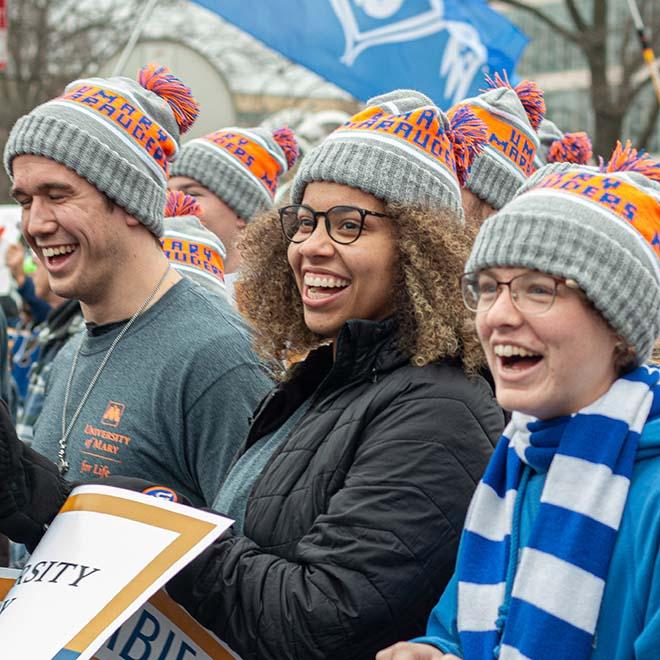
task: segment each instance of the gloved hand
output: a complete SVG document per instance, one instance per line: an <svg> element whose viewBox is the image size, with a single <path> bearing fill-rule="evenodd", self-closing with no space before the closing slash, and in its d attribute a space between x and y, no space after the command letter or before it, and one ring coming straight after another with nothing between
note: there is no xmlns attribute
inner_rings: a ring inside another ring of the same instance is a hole
<svg viewBox="0 0 660 660"><path fill-rule="evenodd" d="M0 400L0 532L17 542L23 543L32 551L74 487L60 475L55 464L22 443L17 436L6 404Z"/></svg>
<svg viewBox="0 0 660 660"><path fill-rule="evenodd" d="M54 463L27 446L18 439L6 404L0 400L0 532L17 542L24 543L31 553L75 486L81 484L69 482L62 477ZM116 476L104 480L98 485L108 485L144 493L184 504L190 504L189 500L171 489L139 478Z"/></svg>

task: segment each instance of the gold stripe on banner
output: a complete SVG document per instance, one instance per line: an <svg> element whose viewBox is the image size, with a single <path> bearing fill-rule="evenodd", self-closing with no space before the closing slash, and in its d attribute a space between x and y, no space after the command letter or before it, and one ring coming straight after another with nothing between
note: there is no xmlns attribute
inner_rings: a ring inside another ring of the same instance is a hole
<svg viewBox="0 0 660 660"><path fill-rule="evenodd" d="M15 578L0 578L0 600L4 600L4 599L9 592L13 586L15 582Z"/></svg>
<svg viewBox="0 0 660 660"><path fill-rule="evenodd" d="M70 497L61 509L59 514L71 511L84 511L102 513L169 530L181 534L156 557L127 585L73 638L65 645L66 649L82 653L98 638L108 625L130 606L164 573L214 529L214 525L179 513L108 495L82 493Z"/></svg>
<svg viewBox="0 0 660 660"><path fill-rule="evenodd" d="M149 602L191 639L211 658L215 660L234 660L233 656L205 629L201 625L162 590L153 595Z"/></svg>

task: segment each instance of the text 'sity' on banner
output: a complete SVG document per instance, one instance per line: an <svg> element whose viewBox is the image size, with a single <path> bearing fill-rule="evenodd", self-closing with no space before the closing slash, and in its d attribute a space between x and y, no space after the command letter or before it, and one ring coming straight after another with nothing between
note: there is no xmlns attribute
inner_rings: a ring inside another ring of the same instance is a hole
<svg viewBox="0 0 660 660"><path fill-rule="evenodd" d="M507 17L492 9L485 0L313 0L271 0L260 4L259 11L254 11L253 4L242 0L194 0L292 60L312 70L362 101L396 88L416 89L428 95L437 104L444 109L476 93L484 86L486 74L505 71L512 74L528 39Z"/></svg>
<svg viewBox="0 0 660 660"><path fill-rule="evenodd" d="M7 7L8 0L0 0L0 71L6 71L8 59L8 30Z"/></svg>
<svg viewBox="0 0 660 660"><path fill-rule="evenodd" d="M180 630L179 645L197 643L182 625L191 623L191 619L170 600L157 597L141 610L142 605L182 568L207 547L232 524L230 519L142 494L105 486L81 486L74 490L0 605L0 657L65 660L91 660L97 651L99 660L122 657L123 647L140 644L144 660L147 647L161 634L165 650L154 658L169 658L168 652L175 642L175 629ZM34 621L39 621L39 635L34 634ZM183 613L171 622L171 612ZM207 643L213 638L205 631ZM169 604L174 608L163 613ZM193 628L203 630L196 623Z"/></svg>
<svg viewBox="0 0 660 660"><path fill-rule="evenodd" d="M164 590L157 592L110 637L94 655L92 660L125 660L129 658L147 660L241 660L212 634L198 623L168 596ZM20 574L21 570L0 568L0 602L4 600Z"/></svg>

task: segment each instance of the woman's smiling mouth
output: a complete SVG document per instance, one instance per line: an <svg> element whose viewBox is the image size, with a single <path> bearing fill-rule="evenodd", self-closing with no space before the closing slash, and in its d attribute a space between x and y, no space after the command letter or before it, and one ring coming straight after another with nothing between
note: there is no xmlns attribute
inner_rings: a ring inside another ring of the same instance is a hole
<svg viewBox="0 0 660 660"><path fill-rule="evenodd" d="M323 273L305 272L303 279L303 300L306 305L309 301L314 302L327 301L331 299L335 299L350 286L351 280Z"/></svg>

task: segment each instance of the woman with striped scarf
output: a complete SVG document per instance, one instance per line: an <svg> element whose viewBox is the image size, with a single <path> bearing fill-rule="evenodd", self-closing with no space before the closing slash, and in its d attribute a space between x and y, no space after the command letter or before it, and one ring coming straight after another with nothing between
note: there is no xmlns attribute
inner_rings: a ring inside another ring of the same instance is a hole
<svg viewBox="0 0 660 660"><path fill-rule="evenodd" d="M619 144L610 161L597 168L568 164L547 165L530 178L515 199L483 225L461 280L466 305L476 313L477 330L495 380L498 401L512 416L472 500L461 539L456 572L428 621L427 636L380 651L376 660L434 660L442 658L540 660L648 660L660 658L660 369L646 363L660 332L660 163Z"/></svg>

